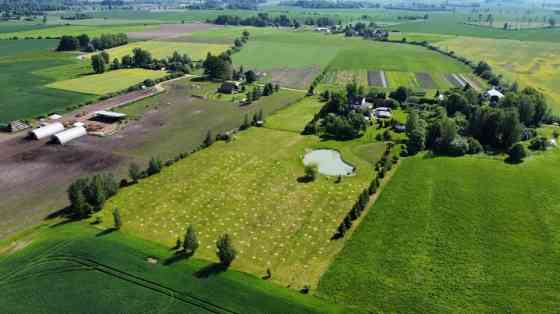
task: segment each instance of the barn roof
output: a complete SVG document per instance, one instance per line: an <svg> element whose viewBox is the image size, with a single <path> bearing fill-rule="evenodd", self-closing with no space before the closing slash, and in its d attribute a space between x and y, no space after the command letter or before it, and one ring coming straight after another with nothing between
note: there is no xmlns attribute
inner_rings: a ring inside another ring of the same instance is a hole
<svg viewBox="0 0 560 314"><path fill-rule="evenodd" d="M78 138L87 134L87 132L85 128L81 126L78 126L71 128L64 131L56 134L53 136L56 141L61 144L64 144L74 139Z"/></svg>
<svg viewBox="0 0 560 314"><path fill-rule="evenodd" d="M55 122L55 123L48 124L42 127L35 129L30 132L36 139L41 139L55 134L59 132L64 131L64 126L63 124L59 122Z"/></svg>
<svg viewBox="0 0 560 314"><path fill-rule="evenodd" d="M127 115L123 113L109 111L105 111L104 110L100 111L97 111L93 113L97 116L99 116L104 117L117 119L126 117Z"/></svg>

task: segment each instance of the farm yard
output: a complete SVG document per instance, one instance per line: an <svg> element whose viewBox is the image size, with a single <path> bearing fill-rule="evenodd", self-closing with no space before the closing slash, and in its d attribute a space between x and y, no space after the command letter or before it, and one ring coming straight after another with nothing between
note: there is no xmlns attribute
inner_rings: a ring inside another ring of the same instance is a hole
<svg viewBox="0 0 560 314"><path fill-rule="evenodd" d="M557 265L558 252L552 243L559 234L554 226L560 222L560 212L557 191L560 187L558 172L560 160L559 152L555 150L532 158L520 166L509 165L495 159L482 157L462 158L430 158L421 156L405 160L385 190L319 284L319 294L328 299L366 309L371 312L496 312L509 311L530 312L537 307L543 312L553 313L560 303L558 279L560 275Z"/></svg>

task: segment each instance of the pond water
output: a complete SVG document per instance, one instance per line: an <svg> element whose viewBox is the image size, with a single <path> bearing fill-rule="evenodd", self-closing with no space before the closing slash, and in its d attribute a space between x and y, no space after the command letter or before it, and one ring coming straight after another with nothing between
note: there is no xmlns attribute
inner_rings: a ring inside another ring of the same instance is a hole
<svg viewBox="0 0 560 314"><path fill-rule="evenodd" d="M338 151L329 149L318 149L310 152L305 155L303 161L304 165L317 164L319 173L330 176L346 176L354 174L354 167L348 164L342 160L341 155Z"/></svg>

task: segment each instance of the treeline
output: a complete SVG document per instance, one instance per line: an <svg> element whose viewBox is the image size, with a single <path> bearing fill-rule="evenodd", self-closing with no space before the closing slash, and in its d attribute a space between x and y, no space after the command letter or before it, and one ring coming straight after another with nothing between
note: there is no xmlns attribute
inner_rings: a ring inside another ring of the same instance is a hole
<svg viewBox="0 0 560 314"><path fill-rule="evenodd" d="M377 193L383 179L384 179L388 172L390 172L394 165L398 163L399 159L398 155L394 155L391 158L391 152L394 146L393 142L388 142L383 155L380 160L376 163L375 170L377 173L375 177L371 182L368 188L363 190L355 204L347 214L339 225L331 240L337 240L343 238L348 230L352 227L353 222L359 218L369 203L371 197Z"/></svg>
<svg viewBox="0 0 560 314"><path fill-rule="evenodd" d="M188 6L189 9L196 10L219 10L223 9L240 10L257 10L259 4L264 3L264 0L207 0L200 3L193 3Z"/></svg>
<svg viewBox="0 0 560 314"><path fill-rule="evenodd" d="M550 121L550 110L543 95L531 87L519 91L512 89L505 91L505 97L501 99L495 99L484 97L468 86L463 89L454 89L445 93L443 99L435 104L410 104L410 111L407 122L406 131L408 136L407 147L407 153L412 155L425 149L441 154L456 156L479 153L483 151L490 152L509 152L519 141L528 140L536 136L536 130L542 123Z"/></svg>
<svg viewBox="0 0 560 314"><path fill-rule="evenodd" d="M236 38L234 41L234 46L229 49L225 52L219 55L213 55L209 52L205 60L203 61L202 66L204 69L204 73L208 79L222 81L227 80L231 80L235 75L239 75L239 73L235 74L231 58L231 54L238 52L245 44L249 39L250 33L245 30L242 34L241 38Z"/></svg>
<svg viewBox="0 0 560 314"><path fill-rule="evenodd" d="M5 19L34 16L41 16L45 14L45 11L53 11L64 10L68 8L62 1L40 0L2 0L0 3L0 16Z"/></svg>
<svg viewBox="0 0 560 314"><path fill-rule="evenodd" d="M339 1L315 0L291 0L289 1L281 1L278 5L285 6L289 6L314 9L349 9L372 8L380 8L381 4L362 1Z"/></svg>
<svg viewBox="0 0 560 314"><path fill-rule="evenodd" d="M186 74L191 73L193 67L193 63L190 57L185 54L181 55L176 50L171 57L160 59L154 59L149 51L139 48L135 48L132 55L124 55L121 59L115 58L111 61L109 53L105 51L91 56L91 63L93 71L98 74L106 72L108 70L114 70L126 68L141 68L153 70L159 70L164 69L170 72L175 73Z"/></svg>
<svg viewBox="0 0 560 314"><path fill-rule="evenodd" d="M333 18L324 16L315 18L311 17L307 17L301 21L284 14L272 18L268 13L260 13L255 16L243 18L236 15L220 15L213 20L207 20L207 22L219 25L237 25L261 27L273 26L278 27L291 27L298 28L302 26L302 24L311 26L328 27L340 24L340 22Z"/></svg>
<svg viewBox="0 0 560 314"><path fill-rule="evenodd" d="M83 34L75 37L66 35L61 37L56 51L74 51L79 50L87 52L91 52L108 49L119 46L128 44L128 39L127 35L123 33L117 34L103 34L99 37L91 38L86 34Z"/></svg>
<svg viewBox="0 0 560 314"><path fill-rule="evenodd" d="M342 31L345 35L347 37L360 36L366 39L370 39L387 40L390 34L385 29L381 28L372 22L368 24L362 22L358 22L358 23L346 25Z"/></svg>

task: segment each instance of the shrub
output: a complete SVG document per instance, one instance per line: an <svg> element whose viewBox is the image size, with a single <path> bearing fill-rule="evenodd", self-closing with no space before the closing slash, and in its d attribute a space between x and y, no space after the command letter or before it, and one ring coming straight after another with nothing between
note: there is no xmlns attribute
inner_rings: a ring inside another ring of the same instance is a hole
<svg viewBox="0 0 560 314"><path fill-rule="evenodd" d="M304 176L307 180L312 181L316 180L316 179L318 176L318 165L313 163L309 164L304 167Z"/></svg>
<svg viewBox="0 0 560 314"><path fill-rule="evenodd" d="M510 149L508 153L509 159L509 161L516 163L518 163L522 161L527 155L526 151L524 147L521 143L515 143Z"/></svg>
<svg viewBox="0 0 560 314"><path fill-rule="evenodd" d="M154 157L153 156L149 162L149 164L147 170L147 174L151 176L160 172L162 167L162 161Z"/></svg>
<svg viewBox="0 0 560 314"><path fill-rule="evenodd" d="M529 147L529 149L534 150L542 150L542 151L546 150L547 146L547 139L544 137L541 136L531 140Z"/></svg>
<svg viewBox="0 0 560 314"><path fill-rule="evenodd" d="M482 152L483 150L483 148L479 141L472 137L468 137L467 139L468 145L468 154L477 154Z"/></svg>

